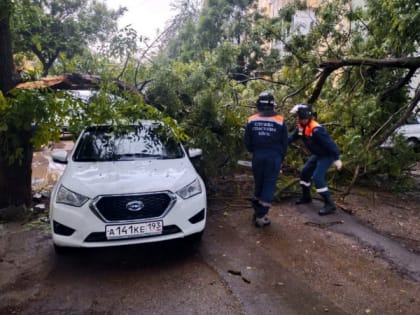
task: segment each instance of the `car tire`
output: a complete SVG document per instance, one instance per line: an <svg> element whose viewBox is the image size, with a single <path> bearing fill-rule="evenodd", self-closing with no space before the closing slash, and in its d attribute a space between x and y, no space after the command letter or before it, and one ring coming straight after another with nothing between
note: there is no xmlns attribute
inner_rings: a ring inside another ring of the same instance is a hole
<svg viewBox="0 0 420 315"><path fill-rule="evenodd" d="M186 238L186 241L188 245L194 249L197 249L199 246L201 242L204 231L201 231L201 232L190 235Z"/></svg>
<svg viewBox="0 0 420 315"><path fill-rule="evenodd" d="M407 140L407 144L409 147L413 147L414 148L418 146L419 144L419 143L418 139L414 138L410 138Z"/></svg>
<svg viewBox="0 0 420 315"><path fill-rule="evenodd" d="M413 148L414 152L420 152L420 141L416 138L409 138L407 141L407 145L411 148Z"/></svg>
<svg viewBox="0 0 420 315"><path fill-rule="evenodd" d="M67 247L65 247L54 244L54 250L57 255L62 256L67 255L71 252L71 248Z"/></svg>

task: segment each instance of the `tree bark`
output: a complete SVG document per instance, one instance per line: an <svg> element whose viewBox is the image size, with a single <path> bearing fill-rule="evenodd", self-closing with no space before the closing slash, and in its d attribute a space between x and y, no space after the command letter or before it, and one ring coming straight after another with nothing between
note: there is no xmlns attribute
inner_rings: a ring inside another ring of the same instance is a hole
<svg viewBox="0 0 420 315"><path fill-rule="evenodd" d="M323 88L325 82L329 76L336 70L343 67L352 66L370 66L380 68L391 68L408 69L409 73L405 79L401 82L406 82L415 72L420 66L420 57L403 57L401 58L389 58L385 59L363 58L354 58L339 60L329 60L320 64L319 67L323 69L321 74L318 79L316 85L312 94L307 102L310 104L314 104L317 100Z"/></svg>
<svg viewBox="0 0 420 315"><path fill-rule="evenodd" d="M0 89L4 94L12 88L13 88L15 84L14 75L15 74L14 67L12 49L10 28L9 24L10 14L0 15L0 78Z"/></svg>
<svg viewBox="0 0 420 315"><path fill-rule="evenodd" d="M68 73L58 76L41 78L40 80L36 81L26 82L18 84L16 87L20 89L32 89L43 88L48 87L55 90L78 90L89 89L98 90L103 80L99 75L95 75L75 73ZM128 91L133 94L142 95L141 90L118 79L111 80L117 87L120 92Z"/></svg>
<svg viewBox="0 0 420 315"><path fill-rule="evenodd" d="M398 68L415 69L420 67L420 57L404 57L402 58L390 58L384 59L362 58L353 58L341 60L331 60L320 64L320 68L330 68L337 69L341 67L350 66L372 66L380 68Z"/></svg>
<svg viewBox="0 0 420 315"><path fill-rule="evenodd" d="M21 159L17 160L10 164L7 156L0 154L0 209L11 206L30 206L31 198L31 167L33 150L30 141L30 132L19 130L17 133L20 146L23 150L23 155ZM14 87L20 80L18 75L15 70L13 59L10 26L10 11L12 7L12 2L5 1L1 3L0 30L0 90L6 95L8 91ZM0 136L5 138L7 135L1 131Z"/></svg>
<svg viewBox="0 0 420 315"><path fill-rule="evenodd" d="M10 207L8 206L19 207L30 207L32 198L31 183L31 178L32 172L31 167L33 155L33 149L30 140L31 136L31 132L21 130L16 132L20 146L23 150L23 158L14 161L11 165L5 156L0 156L0 209Z"/></svg>

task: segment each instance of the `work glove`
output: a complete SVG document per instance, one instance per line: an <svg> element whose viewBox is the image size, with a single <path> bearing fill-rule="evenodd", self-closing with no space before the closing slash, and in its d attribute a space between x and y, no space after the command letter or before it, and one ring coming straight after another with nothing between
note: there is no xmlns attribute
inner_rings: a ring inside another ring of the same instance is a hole
<svg viewBox="0 0 420 315"><path fill-rule="evenodd" d="M342 162L339 158L338 160L334 161L335 168L339 171L342 169Z"/></svg>

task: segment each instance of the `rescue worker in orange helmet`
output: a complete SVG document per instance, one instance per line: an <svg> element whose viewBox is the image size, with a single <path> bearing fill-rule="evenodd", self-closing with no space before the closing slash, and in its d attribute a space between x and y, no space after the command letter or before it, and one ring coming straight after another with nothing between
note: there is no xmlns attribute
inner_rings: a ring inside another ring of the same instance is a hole
<svg viewBox="0 0 420 315"><path fill-rule="evenodd" d="M253 154L252 161L252 168L254 180L254 196L252 201L254 209L254 222L257 227L263 227L270 224L270 220L268 214L275 191L278 176L280 172L283 160L287 152L288 140L288 132L286 124L283 117L274 111L275 103L274 96L270 93L264 90L259 96L257 100L256 105L258 112L248 118L246 126L244 140L247 150Z"/></svg>
<svg viewBox="0 0 420 315"><path fill-rule="evenodd" d="M336 210L336 206L333 201L325 178L329 168L333 163L337 170L341 170L342 164L340 157L340 152L336 144L323 126L313 119L311 108L308 104L296 104L290 112L297 115L298 123L297 127L287 140L289 144L300 138L312 154L302 168L300 178L300 183L302 190L302 195L296 204L310 203L312 200L310 188L312 178L315 184L316 190L324 200L324 206L318 211L319 215L327 215L332 213Z"/></svg>

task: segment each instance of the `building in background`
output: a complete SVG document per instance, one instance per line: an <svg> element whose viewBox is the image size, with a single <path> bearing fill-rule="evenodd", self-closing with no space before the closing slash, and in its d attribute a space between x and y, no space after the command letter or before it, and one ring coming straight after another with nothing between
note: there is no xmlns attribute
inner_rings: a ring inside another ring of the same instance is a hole
<svg viewBox="0 0 420 315"><path fill-rule="evenodd" d="M308 34L311 29L316 22L316 18L314 10L326 1L334 1L332 0L306 0L307 9L303 10L297 10L292 19L292 24L289 30L285 31L286 33L280 35L286 42L290 36L294 34L300 34L304 35ZM258 0L258 10L267 17L272 18L278 16L278 11L287 5L292 4L295 0ZM279 50L281 57L287 54L284 48L284 43L279 40L265 44L267 49L275 49ZM354 0L349 3L353 9L364 5L364 0ZM338 25L337 27L346 27L345 21L343 21L342 25Z"/></svg>

